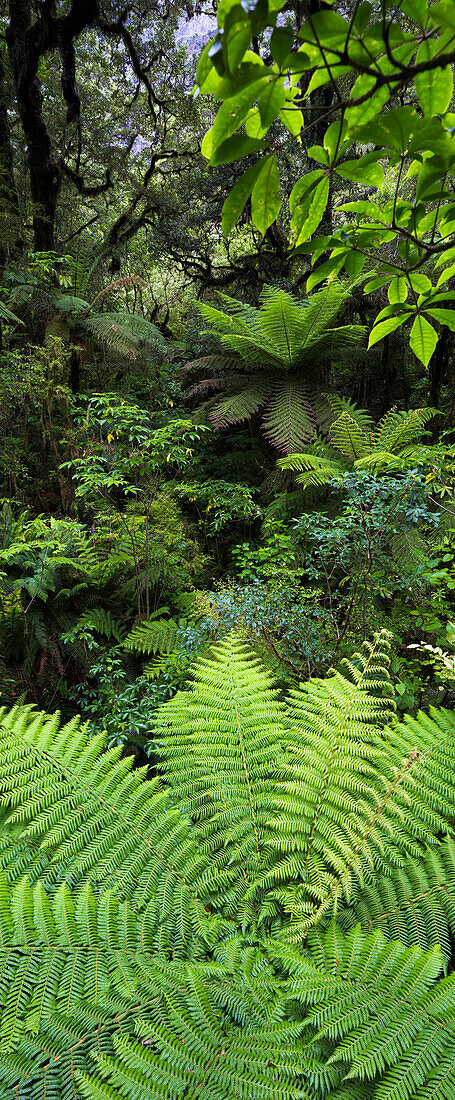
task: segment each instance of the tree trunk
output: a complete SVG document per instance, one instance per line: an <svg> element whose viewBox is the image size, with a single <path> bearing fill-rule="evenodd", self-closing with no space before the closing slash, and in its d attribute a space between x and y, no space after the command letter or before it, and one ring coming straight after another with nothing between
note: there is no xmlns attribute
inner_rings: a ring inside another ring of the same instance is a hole
<svg viewBox="0 0 455 1100"><path fill-rule="evenodd" d="M47 252L54 249L55 215L60 182L60 175L52 156L51 142L42 114L42 95L37 73L40 52L39 36L32 25L29 0L10 0L10 24L7 31L7 40L19 113L27 145L27 154L33 210L34 244L35 250Z"/></svg>
<svg viewBox="0 0 455 1100"><path fill-rule="evenodd" d="M0 225L0 264L4 263L9 249L14 252L20 251L22 243L18 238L14 240L19 231L19 203L13 169L13 158L7 110L7 103L8 99L5 83L5 75L2 56L0 51L0 217L5 220L5 226ZM13 230L11 234L11 222Z"/></svg>

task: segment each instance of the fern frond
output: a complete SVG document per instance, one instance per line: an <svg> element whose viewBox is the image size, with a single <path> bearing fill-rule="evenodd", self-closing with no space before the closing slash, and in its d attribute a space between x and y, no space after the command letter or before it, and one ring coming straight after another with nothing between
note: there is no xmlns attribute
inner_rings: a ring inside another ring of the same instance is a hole
<svg viewBox="0 0 455 1100"><path fill-rule="evenodd" d="M35 716L29 708L16 708L8 714L2 713L0 732L0 803L7 813L0 849L0 863L10 878L26 872L34 879L41 877L45 885L52 886L66 879L70 886L89 878L106 888L115 885L120 898L130 897L142 909L153 899L157 938L162 946L170 942L186 943L195 920L200 934L204 912L196 883L206 866L181 810L168 806L169 793L161 789L157 780L145 780L145 769L132 769L133 758L122 759L120 748L104 751L104 735L89 738L87 729L75 720L59 729L58 717ZM16 760L15 776L11 774L11 758ZM208 889L201 884L201 899ZM22 854L18 859L18 845Z"/></svg>
<svg viewBox="0 0 455 1100"><path fill-rule="evenodd" d="M170 654L176 647L180 626L173 618L150 620L134 626L123 643L124 647L129 651L147 654Z"/></svg>
<svg viewBox="0 0 455 1100"><path fill-rule="evenodd" d="M125 311L116 311L97 314L91 313L83 317L83 324L94 336L119 352L123 353L135 359L143 343L152 348L155 353L164 355L169 353L168 345L163 336L155 326L143 318Z"/></svg>
<svg viewBox="0 0 455 1100"><path fill-rule="evenodd" d="M362 428L354 417L349 412L343 412L332 424L329 433L330 441L343 455L354 460L358 460L369 454L371 450L371 438Z"/></svg>
<svg viewBox="0 0 455 1100"><path fill-rule="evenodd" d="M287 469L298 471L297 482L303 489L327 485L331 481L340 479L345 467L335 452L329 447L323 449L323 453L312 453L317 449L310 447L305 451L295 454L290 454L279 460L279 464L282 469ZM318 446L318 451L322 450Z"/></svg>
<svg viewBox="0 0 455 1100"><path fill-rule="evenodd" d="M264 433L269 440L278 450L287 453L304 446L314 433L315 424L312 411L305 388L298 378L288 374L284 378L276 377L272 382L272 387L263 416L263 422Z"/></svg>
<svg viewBox="0 0 455 1100"><path fill-rule="evenodd" d="M4 321L9 324L23 324L23 321L18 317L10 310L6 307L4 303L0 300L0 321Z"/></svg>
<svg viewBox="0 0 455 1100"><path fill-rule="evenodd" d="M345 938L334 928L324 935L314 931L309 938L312 958L317 964L319 975L314 982L298 975L293 982L293 992L303 1005L312 1004L306 1019L315 1028L320 1050L325 1042L333 1049L330 1057L319 1061L320 1083L328 1073L333 1082L350 1082L354 1096L361 1095L355 1088L369 1082L371 1089L370 1096L376 1100L428 1100L447 1100L455 1086L455 975L438 981L441 971L441 956L437 946L427 953L395 943L386 943L380 932L365 938L357 927ZM335 1088L329 1098L347 1095ZM325 981L321 980L320 972L325 973Z"/></svg>
<svg viewBox="0 0 455 1100"><path fill-rule="evenodd" d="M244 388L241 392L218 401L212 409L210 416L211 421L216 428L222 428L235 423L239 423L253 415L265 402L270 391L270 381L257 379Z"/></svg>
<svg viewBox="0 0 455 1100"><path fill-rule="evenodd" d="M93 608L84 612L77 620L77 629L87 627L94 629L95 631L108 639L115 638L116 641L121 642L124 634L121 624L114 618L111 611L100 608Z"/></svg>
<svg viewBox="0 0 455 1100"><path fill-rule="evenodd" d="M363 931L380 929L388 940L397 940L408 946L417 945L424 951L438 944L446 965L451 961L451 938L455 933L455 848L453 840L449 837L436 848L423 851L418 859L408 858L402 866L390 868L386 875L376 875L369 884L365 883L362 890L356 887L355 898L349 907L341 907L338 914L338 923L345 929L359 923Z"/></svg>
<svg viewBox="0 0 455 1100"><path fill-rule="evenodd" d="M439 415L438 410L429 407L410 410L409 412L397 411L394 407L384 416L377 428L375 445L379 449L397 452L406 445L422 438L426 424Z"/></svg>
<svg viewBox="0 0 455 1100"><path fill-rule="evenodd" d="M349 399L341 398L339 395L327 393L323 396L331 411L333 423L342 415L346 414L355 421L358 427L368 436L374 431L374 425L371 415L365 410L357 407L355 403Z"/></svg>
<svg viewBox="0 0 455 1100"><path fill-rule="evenodd" d="M455 743L450 732L455 726L455 715L438 712L396 725L390 724L391 706L387 667L387 638L379 636L374 646L366 646L362 655L345 665L345 671L322 681L313 680L290 695L290 707L296 730L288 776L275 797L274 842L279 860L264 880L271 887L274 880L297 885L278 887L273 896L291 912L292 935L301 940L313 923L336 908L340 898L349 902L354 882L362 883L373 867L380 870L406 855L417 856L420 844L433 844L438 833L451 831L448 809L455 800L455 781L449 761L455 760ZM386 735L380 733L382 723L388 723Z"/></svg>
<svg viewBox="0 0 455 1100"><path fill-rule="evenodd" d="M168 781L192 820L198 823L205 851L212 865L219 864L220 892L223 888L223 867L227 886L233 878L234 898L228 902L234 913L246 881L254 882L259 869L266 859L264 848L267 842L273 783L279 759L279 747L284 710L277 702L270 677L244 644L233 635L216 647L210 659L201 658L195 666L193 684L189 692L180 692L157 713L155 731Z"/></svg>

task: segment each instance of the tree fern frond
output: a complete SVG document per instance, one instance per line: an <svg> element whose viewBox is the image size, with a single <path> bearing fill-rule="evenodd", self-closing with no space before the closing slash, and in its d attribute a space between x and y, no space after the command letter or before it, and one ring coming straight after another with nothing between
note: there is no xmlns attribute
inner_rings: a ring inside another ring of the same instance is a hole
<svg viewBox="0 0 455 1100"><path fill-rule="evenodd" d="M359 923L363 931L380 929L388 940L398 940L409 947L415 944L424 951L437 944L447 965L451 958L451 936L455 935L455 845L449 836L437 848L425 849L417 859L408 858L402 866L391 867L386 875L376 875L370 884L365 883L362 890L356 887L355 898L350 907L342 906L338 913L338 923L345 929Z"/></svg>
<svg viewBox="0 0 455 1100"><path fill-rule="evenodd" d="M224 378L207 378L191 385L185 392L185 398L188 399L208 391L222 390L226 388L226 382Z"/></svg>
<svg viewBox="0 0 455 1100"><path fill-rule="evenodd" d="M441 712L387 727L387 732L381 735L381 724L390 723L391 709L387 668L387 639L380 635L374 647L366 646L363 653L326 681L312 681L290 694L290 706L296 729L289 771L275 798L277 815L273 822L278 862L265 877L266 884L295 882L294 886L277 887L274 896L290 911L295 937L300 940L315 921L335 909L341 897L350 900L353 883L363 880L369 868L382 868L407 854L417 856L420 844L431 844L439 832L450 832L448 808L455 800L455 777L452 771L455 761L455 742L450 731L455 728L455 716Z"/></svg>
<svg viewBox="0 0 455 1100"><path fill-rule="evenodd" d="M331 411L333 422L337 421L337 419L345 413L352 418L363 432L368 436L374 429L374 423L369 413L365 410L360 408L352 401L341 397L335 394L326 393L323 396Z"/></svg>
<svg viewBox="0 0 455 1100"><path fill-rule="evenodd" d="M295 481L304 488L324 486L335 480L339 480L343 472L343 466L335 452L327 447L325 454L317 454L311 453L311 447L306 451L295 454L290 454L280 460L280 468L289 469L299 472Z"/></svg>
<svg viewBox="0 0 455 1100"><path fill-rule="evenodd" d="M283 707L277 704L270 677L242 642L231 636L215 648L210 659L201 658L195 666L193 683L189 692L179 693L157 713L155 728L167 778L191 818L198 823L205 849L211 860L220 859L232 869L235 865L238 872L253 883L266 856L264 849L269 830L267 823L270 814L274 775L278 765ZM201 727L205 733L201 741Z"/></svg>
<svg viewBox="0 0 455 1100"><path fill-rule="evenodd" d="M136 358L142 342L146 344L155 352L164 355L169 352L167 343L157 328L143 318L125 311L118 311L84 315L83 324L93 335L118 351L128 355L132 358Z"/></svg>
<svg viewBox="0 0 455 1100"><path fill-rule="evenodd" d="M371 1082L373 1100L410 1100L448 1097L451 1091L439 1092L437 1085L441 1058L444 1064L446 1088L455 1088L455 976L438 981L441 970L441 957L438 948L422 954L417 948L409 949L398 943L387 944L380 932L365 938L356 927L345 939L335 928L322 936L315 931L311 938L312 955L318 959L318 968L326 974L325 983L315 984L309 995L304 981L294 981L294 992L306 1004L310 998L313 1003L307 1018L316 1029L319 1043L326 1039L334 1051L321 1069L338 1071L340 1078L356 1083Z"/></svg>
<svg viewBox="0 0 455 1100"><path fill-rule="evenodd" d="M111 611L100 608L93 608L84 612L77 620L77 629L86 627L90 628L108 639L114 638L120 643L124 635L124 631L119 623L113 616Z"/></svg>
<svg viewBox="0 0 455 1100"><path fill-rule="evenodd" d="M450 1100L455 1092L455 975L442 976L455 919L455 714L441 710L396 722L388 673L388 638L383 634L328 678L309 682L283 700L261 663L234 634L196 664L192 686L161 708L156 723L167 787L148 779L116 750L103 752L103 737L88 739L86 728L19 707L0 715L1 866L0 887L0 1095L21 1100L160 1100L167 1098L222 1100Z"/></svg>
<svg viewBox="0 0 455 1100"><path fill-rule="evenodd" d="M329 436L331 444L339 450L345 456L355 461L362 458L370 453L372 440L370 436L366 433L354 417L350 413L345 411L334 421L330 428Z"/></svg>
<svg viewBox="0 0 455 1100"><path fill-rule="evenodd" d="M211 421L216 428L222 428L249 418L264 404L270 391L270 381L257 379L253 381L239 393L227 397L216 403L211 412L210 417Z"/></svg>
<svg viewBox="0 0 455 1100"><path fill-rule="evenodd" d="M221 350L201 357L195 360L189 361L180 368L180 374L183 378L187 375L192 375L210 370L229 372L241 369L242 365L241 361L235 356L229 356Z"/></svg>
<svg viewBox="0 0 455 1100"><path fill-rule="evenodd" d="M150 654L169 654L175 649L179 632L181 627L173 618L161 619L149 620L134 626L123 643L124 647L129 651Z"/></svg>
<svg viewBox="0 0 455 1100"><path fill-rule="evenodd" d="M6 307L4 303L0 300L0 321L4 321L9 324L23 324L23 321L18 317L10 310Z"/></svg>
<svg viewBox="0 0 455 1100"><path fill-rule="evenodd" d="M425 426L436 416L440 415L436 409L429 407L410 410L409 412L397 411L394 407L385 415L378 426L376 433L376 448L390 451L397 451L418 439L422 438Z"/></svg>
<svg viewBox="0 0 455 1100"><path fill-rule="evenodd" d="M45 884L51 886L65 879L72 885L89 878L107 887L115 884L120 898L131 897L140 908L154 900L157 936L162 945L187 942L194 919L201 933L203 910L196 883L206 866L181 810L168 806L169 795L156 780L144 780L145 769L132 769L133 758L122 759L120 748L104 751L104 735L89 738L87 728L74 720L60 729L58 715L51 719L41 714L34 716L29 708L17 708L7 715L3 713L0 729L0 803L7 813L0 850L0 864L11 878L26 870L32 878L42 877ZM28 846L27 855L23 846L20 868L15 864L14 851L20 841ZM11 775L11 758L16 758L15 776ZM201 899L208 888L201 885Z"/></svg>
<svg viewBox="0 0 455 1100"><path fill-rule="evenodd" d="M271 393L268 398L262 421L265 435L278 450L287 453L303 446L311 438L314 433L315 424L307 393L301 381L297 378L289 374L283 378L278 377L273 380Z"/></svg>

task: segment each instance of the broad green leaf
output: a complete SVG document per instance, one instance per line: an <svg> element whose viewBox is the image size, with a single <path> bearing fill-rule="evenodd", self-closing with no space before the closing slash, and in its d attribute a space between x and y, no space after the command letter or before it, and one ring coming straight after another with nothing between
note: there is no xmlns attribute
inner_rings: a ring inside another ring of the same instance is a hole
<svg viewBox="0 0 455 1100"><path fill-rule="evenodd" d="M396 276L390 283L388 290L388 297L389 301L392 305L405 302L407 297L409 288L406 279L402 276Z"/></svg>
<svg viewBox="0 0 455 1100"><path fill-rule="evenodd" d="M353 182L357 182L378 188L382 187L384 176L384 172L382 167L377 161L381 155L381 151L378 152L374 151L356 159L349 160L336 167L337 174L342 178Z"/></svg>
<svg viewBox="0 0 455 1100"><path fill-rule="evenodd" d="M390 276L383 275L381 276L377 276L364 285L364 292L368 294L372 293L381 288L389 282Z"/></svg>
<svg viewBox="0 0 455 1100"><path fill-rule="evenodd" d="M260 114L263 127L268 129L276 117L278 113L284 106L286 102L286 93L284 85L284 79L281 77L269 81L267 86L258 99L258 107Z"/></svg>
<svg viewBox="0 0 455 1100"><path fill-rule="evenodd" d="M223 48L226 65L230 72L234 74L243 58L246 51L250 44L252 29L250 20L238 4L239 17L234 20L227 30L227 22L223 38ZM233 8L229 16L236 12L238 8Z"/></svg>
<svg viewBox="0 0 455 1100"><path fill-rule="evenodd" d="M418 24L421 29L425 27L428 15L428 0L401 0L401 9L405 15Z"/></svg>
<svg viewBox="0 0 455 1100"><path fill-rule="evenodd" d="M251 198L252 204L252 222L263 236L268 227L275 221L281 207L280 186L280 179L275 154L262 162L262 167L254 185Z"/></svg>
<svg viewBox="0 0 455 1100"><path fill-rule="evenodd" d="M245 120L250 109L268 82L268 77L263 77L241 90L237 95L224 101L220 107L214 123L210 130L206 134L202 143L202 153L209 160L215 149L234 133Z"/></svg>
<svg viewBox="0 0 455 1100"><path fill-rule="evenodd" d="M408 305L403 307L403 303L400 302L391 304L380 310L375 319L375 325L389 318L399 316L405 316L405 314L409 314L414 312L413 307Z"/></svg>
<svg viewBox="0 0 455 1100"><path fill-rule="evenodd" d="M312 272L307 279L306 288L308 294L318 285L322 282L330 275L335 275L340 272L344 264L346 256L346 250L342 251L331 257Z"/></svg>
<svg viewBox="0 0 455 1100"><path fill-rule="evenodd" d="M273 58L277 64L281 67L291 50L294 36L292 30L287 27L278 27L273 31L270 42L270 50Z"/></svg>
<svg viewBox="0 0 455 1100"><path fill-rule="evenodd" d="M255 140L260 140L266 134L268 127L262 125L259 109L254 106L249 112L245 122L245 127L248 137Z"/></svg>
<svg viewBox="0 0 455 1100"><path fill-rule="evenodd" d="M409 281L414 292L420 294L426 293L431 290L432 286L431 280L423 273L417 272L409 274Z"/></svg>
<svg viewBox="0 0 455 1100"><path fill-rule="evenodd" d="M353 25L357 34L362 36L372 17L372 4L364 0L360 4L355 14L353 21Z"/></svg>
<svg viewBox="0 0 455 1100"><path fill-rule="evenodd" d="M434 328L422 315L418 315L415 320L411 330L410 339L410 346L417 358L422 362L427 367L436 346L438 338Z"/></svg>
<svg viewBox="0 0 455 1100"><path fill-rule="evenodd" d="M340 154L347 130L347 125L344 120L337 120L327 127L323 140L323 145L330 155L330 159L333 160L335 156Z"/></svg>
<svg viewBox="0 0 455 1100"><path fill-rule="evenodd" d="M200 57L197 68L196 79L196 85L202 90L204 87L206 79L208 78L212 70L212 62L208 55L213 42L213 38L205 47Z"/></svg>
<svg viewBox="0 0 455 1100"><path fill-rule="evenodd" d="M451 331L455 331L455 310L439 308L434 309L429 307L425 312L428 314L441 324L447 326Z"/></svg>
<svg viewBox="0 0 455 1100"><path fill-rule="evenodd" d="M455 30L455 7L452 0L441 0L430 7L429 16L432 23L446 29Z"/></svg>
<svg viewBox="0 0 455 1100"><path fill-rule="evenodd" d="M446 159L437 155L430 157L424 161L420 168L417 180L416 191L416 198L418 201L425 196L428 200L432 195L432 189L436 184L436 194L440 193L444 187L444 178L450 165Z"/></svg>
<svg viewBox="0 0 455 1100"><path fill-rule="evenodd" d="M328 151L324 147L319 145L315 145L307 148L306 152L309 159L314 160L318 163L326 167L329 165L329 155Z"/></svg>
<svg viewBox="0 0 455 1100"><path fill-rule="evenodd" d="M416 94L424 115L431 118L435 115L444 113L449 107L453 92L453 74L450 65L443 68L429 69L415 76L414 82ZM416 65L427 62L433 58L439 52L439 43L433 39L425 39L421 44L416 56Z"/></svg>
<svg viewBox="0 0 455 1100"><path fill-rule="evenodd" d="M263 161L259 161L250 167L239 179L224 202L222 214L222 231L226 237L237 223L252 192L253 187L263 167Z"/></svg>
<svg viewBox="0 0 455 1100"><path fill-rule="evenodd" d="M346 74L351 72L350 66L343 65L330 65L329 70L325 67L320 68L315 71L312 76L307 91L307 96L311 95L314 91L330 82L335 81Z"/></svg>
<svg viewBox="0 0 455 1100"><path fill-rule="evenodd" d="M344 265L346 272L350 279L354 281L359 276L365 265L366 257L361 253L354 249L347 253Z"/></svg>
<svg viewBox="0 0 455 1100"><path fill-rule="evenodd" d="M304 123L303 115L301 111L292 104L290 103L278 112L278 116L292 136L298 138Z"/></svg>
<svg viewBox="0 0 455 1100"><path fill-rule="evenodd" d="M291 51L288 56L281 65L282 70L289 70L289 72L298 76L302 73L314 69L314 62L308 51L304 46L296 50Z"/></svg>
<svg viewBox="0 0 455 1100"><path fill-rule="evenodd" d="M441 267L442 265L447 263L450 261L455 260L455 247L453 246L446 250L439 256L436 259L434 265L435 268Z"/></svg>
<svg viewBox="0 0 455 1100"><path fill-rule="evenodd" d="M370 335L368 344L368 348L370 348L390 333L402 326L407 319L408 314L387 319L374 326Z"/></svg>
<svg viewBox="0 0 455 1100"><path fill-rule="evenodd" d="M295 209L291 223L291 243L295 247L309 239L322 220L327 204L329 193L329 175L323 174L301 204Z"/></svg>
<svg viewBox="0 0 455 1100"><path fill-rule="evenodd" d="M370 119L374 119L378 116L390 97L390 92L388 86L384 85L375 92L373 90L376 86L376 78L367 74L362 74L355 82L351 90L350 99L354 100L362 97L368 93L372 92L371 97L362 103L348 108L345 114L345 119L349 127L349 131L355 127L366 124Z"/></svg>
<svg viewBox="0 0 455 1100"><path fill-rule="evenodd" d="M252 138L246 135L234 135L217 147L209 161L210 166L217 166L221 164L226 164L256 152L263 151L267 146L266 142Z"/></svg>
<svg viewBox="0 0 455 1100"><path fill-rule="evenodd" d="M349 29L349 23L341 16L337 13L330 11L320 11L307 20L302 28L299 32L299 37L303 40L317 44L322 41L326 45L332 41L344 41Z"/></svg>
<svg viewBox="0 0 455 1100"><path fill-rule="evenodd" d="M299 179L292 189L289 200L289 205L291 216L299 204L309 202L310 194L314 189L319 181L324 177L324 172L321 168L307 173Z"/></svg>
<svg viewBox="0 0 455 1100"><path fill-rule="evenodd" d="M415 110L410 106L403 106L390 110L380 117L375 118L368 125L364 125L364 118L359 107L359 121L360 125L356 124L355 130L351 123L350 128L350 138L369 143L403 152L407 149L409 139L420 120Z"/></svg>
<svg viewBox="0 0 455 1100"><path fill-rule="evenodd" d="M235 8L239 8L242 15L244 14L243 11L240 7L238 0L220 0L217 9L217 22L219 28L224 28L226 22L230 12Z"/></svg>
<svg viewBox="0 0 455 1100"><path fill-rule="evenodd" d="M455 275L455 263L454 263L444 270L438 280L437 286L442 285Z"/></svg>

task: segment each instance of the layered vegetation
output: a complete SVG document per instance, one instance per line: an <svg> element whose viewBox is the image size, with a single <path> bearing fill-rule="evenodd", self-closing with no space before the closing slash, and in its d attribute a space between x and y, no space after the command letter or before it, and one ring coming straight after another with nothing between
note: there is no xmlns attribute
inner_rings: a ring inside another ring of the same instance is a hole
<svg viewBox="0 0 455 1100"><path fill-rule="evenodd" d="M452 1100L455 1095L455 560L454 311L455 24L450 1L384 3L220 3L214 10L72 0L70 7L12 0L0 22L0 1100Z"/></svg>

